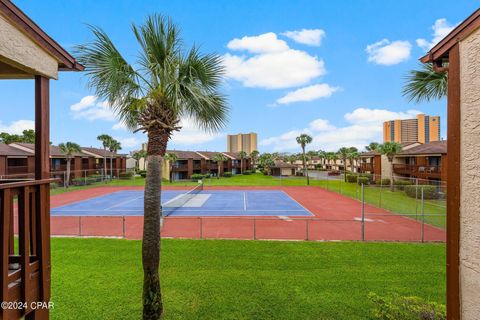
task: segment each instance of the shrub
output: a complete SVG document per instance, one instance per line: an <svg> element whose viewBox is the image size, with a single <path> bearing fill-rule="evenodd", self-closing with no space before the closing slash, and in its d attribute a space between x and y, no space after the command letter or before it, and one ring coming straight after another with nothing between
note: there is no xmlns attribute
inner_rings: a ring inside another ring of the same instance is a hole
<svg viewBox="0 0 480 320"><path fill-rule="evenodd" d="M250 175L253 173L249 170L247 170L242 173L245 175Z"/></svg>
<svg viewBox="0 0 480 320"><path fill-rule="evenodd" d="M446 320L446 308L444 305L433 302L428 302L418 297L410 296L412 297L405 297L397 295L394 295L390 297L381 297L371 292L368 296L375 306L373 311L373 315L376 319L389 320L410 320L414 319L425 320Z"/></svg>
<svg viewBox="0 0 480 320"><path fill-rule="evenodd" d="M398 180L394 182L395 185L398 190L404 190L405 186L412 185L412 182L409 180Z"/></svg>
<svg viewBox="0 0 480 320"><path fill-rule="evenodd" d="M376 181L376 184L381 185L390 185L390 179L388 178L383 178L385 179L380 179Z"/></svg>
<svg viewBox="0 0 480 320"><path fill-rule="evenodd" d="M212 174L210 173L206 173L204 176L205 179L211 178L212 176Z"/></svg>
<svg viewBox="0 0 480 320"><path fill-rule="evenodd" d="M230 178L228 177L232 177L232 172L224 172L223 177Z"/></svg>
<svg viewBox="0 0 480 320"><path fill-rule="evenodd" d="M146 173L146 170L138 170L137 173L138 174L142 175L142 173Z"/></svg>
<svg viewBox="0 0 480 320"><path fill-rule="evenodd" d="M439 195L436 186L426 185L418 186L418 195L417 192L417 186L413 185L406 185L405 187L404 185L404 190L407 196L414 198L418 197L420 200L421 196L421 190L423 187L424 199L437 199Z"/></svg>
<svg viewBox="0 0 480 320"><path fill-rule="evenodd" d="M251 170L252 175L253 174L257 172L257 168L256 170L255 168Z"/></svg>
<svg viewBox="0 0 480 320"><path fill-rule="evenodd" d="M192 174L191 176L191 180L193 181L202 180L205 176L201 174Z"/></svg>
<svg viewBox="0 0 480 320"><path fill-rule="evenodd" d="M268 169L263 169L262 171L263 175L268 175L269 173Z"/></svg>
<svg viewBox="0 0 480 320"><path fill-rule="evenodd" d="M50 183L50 189L55 189L59 187L59 184L56 182L52 182L54 183Z"/></svg>
<svg viewBox="0 0 480 320"><path fill-rule="evenodd" d="M357 175L351 174L347 174L346 177L347 182L352 183L358 182L357 181L357 177L358 179Z"/></svg>
<svg viewBox="0 0 480 320"><path fill-rule="evenodd" d="M119 178L122 179L132 179L134 174L134 173L130 171L128 172L123 172L119 173Z"/></svg>
<svg viewBox="0 0 480 320"><path fill-rule="evenodd" d="M71 180L71 184L74 185L79 186L83 186L92 183L92 180L87 178L87 179L80 177L78 178L74 178Z"/></svg>
<svg viewBox="0 0 480 320"><path fill-rule="evenodd" d="M363 185L361 184L368 185L369 183L369 178L367 177L358 177L358 180L357 181L359 185Z"/></svg>
<svg viewBox="0 0 480 320"><path fill-rule="evenodd" d="M144 178L146 178L147 173L145 172L140 172L140 176Z"/></svg>

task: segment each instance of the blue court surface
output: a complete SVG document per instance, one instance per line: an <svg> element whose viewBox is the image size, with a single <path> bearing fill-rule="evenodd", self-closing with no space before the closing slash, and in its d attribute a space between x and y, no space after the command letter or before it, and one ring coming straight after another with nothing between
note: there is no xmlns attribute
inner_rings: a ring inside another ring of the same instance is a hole
<svg viewBox="0 0 480 320"><path fill-rule="evenodd" d="M172 216L311 216L311 213L283 191L271 190L205 190L188 197L188 201L185 202L185 191L177 190L162 191L162 204L165 215ZM51 215L56 216L143 216L143 191L127 190L129 191L120 191L51 209Z"/></svg>

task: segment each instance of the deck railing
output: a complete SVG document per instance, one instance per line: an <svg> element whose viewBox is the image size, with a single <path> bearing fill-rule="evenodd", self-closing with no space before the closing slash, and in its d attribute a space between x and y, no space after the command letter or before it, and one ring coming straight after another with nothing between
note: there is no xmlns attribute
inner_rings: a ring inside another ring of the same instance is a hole
<svg viewBox="0 0 480 320"><path fill-rule="evenodd" d="M32 312L31 303L38 301L49 301L50 295L50 255L49 222L50 216L49 207L50 183L56 181L55 179L47 179L43 180L17 181L8 180L0 181L0 232L2 239L0 250L0 302L21 302L26 308L0 308L0 319L16 319ZM15 234L18 229L18 246L15 245Z"/></svg>

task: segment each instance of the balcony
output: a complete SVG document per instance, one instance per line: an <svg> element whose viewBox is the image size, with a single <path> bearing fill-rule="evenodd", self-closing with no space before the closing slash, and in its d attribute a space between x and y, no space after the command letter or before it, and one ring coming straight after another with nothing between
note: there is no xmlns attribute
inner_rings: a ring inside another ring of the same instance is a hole
<svg viewBox="0 0 480 320"><path fill-rule="evenodd" d="M28 166L8 166L7 169L7 175L19 175L28 174Z"/></svg>
<svg viewBox="0 0 480 320"><path fill-rule="evenodd" d="M173 166L173 171L184 171L188 170L188 164L177 164Z"/></svg>
<svg viewBox="0 0 480 320"><path fill-rule="evenodd" d="M360 172L374 172L374 167L373 163L361 163L360 166Z"/></svg>
<svg viewBox="0 0 480 320"><path fill-rule="evenodd" d="M393 170L395 174L405 175L412 176L418 178L428 179L429 178L441 178L441 167L439 166L420 165L398 164L393 164Z"/></svg>
<svg viewBox="0 0 480 320"><path fill-rule="evenodd" d="M0 181L0 220L2 243L0 250L0 266L2 274L0 278L0 301L23 301L29 306L31 302L40 301L48 301L50 294L50 277L49 234L48 227L50 216L49 207L50 183L57 181L54 179L45 179L41 180L19 181ZM14 319L19 318L33 311L27 308L27 310L17 309L18 310L0 309L0 319ZM15 231L18 230L18 254L14 254Z"/></svg>

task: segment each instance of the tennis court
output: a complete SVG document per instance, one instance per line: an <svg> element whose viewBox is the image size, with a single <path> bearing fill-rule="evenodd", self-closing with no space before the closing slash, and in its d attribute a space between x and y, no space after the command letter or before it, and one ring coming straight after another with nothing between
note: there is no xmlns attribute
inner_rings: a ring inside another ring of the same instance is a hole
<svg viewBox="0 0 480 320"><path fill-rule="evenodd" d="M310 212L283 191L279 190L204 190L200 188L189 192L180 190L162 190L161 199L165 216L289 216L313 216ZM51 209L52 216L143 216L144 191L130 190L124 190L84 200Z"/></svg>

